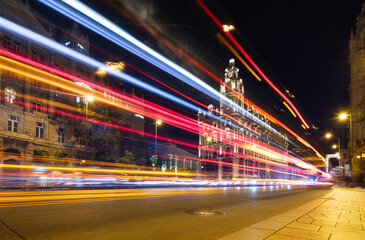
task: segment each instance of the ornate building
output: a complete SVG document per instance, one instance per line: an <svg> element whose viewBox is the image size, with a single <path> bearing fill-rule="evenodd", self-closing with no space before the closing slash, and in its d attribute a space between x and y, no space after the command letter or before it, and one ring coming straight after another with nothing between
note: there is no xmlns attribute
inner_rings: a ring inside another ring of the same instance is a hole
<svg viewBox="0 0 365 240"><path fill-rule="evenodd" d="M350 112L352 119L352 130L349 135L349 146L350 150L355 150L361 143L365 141L365 61L364 63L365 55L365 3L364 3L360 14L357 18L356 31L351 33L349 44L349 55L350 73L350 77L351 81L349 86L350 102Z"/></svg>
<svg viewBox="0 0 365 240"><path fill-rule="evenodd" d="M220 93L232 102L231 106L224 105L221 100L220 106L208 105L208 111L200 111L198 114L199 134L199 156L205 164L206 171L216 171L218 179L259 178L279 178L284 179L293 178L288 174L287 164L286 162L271 158L254 147L259 146L264 146L267 150L280 148L281 151L287 152L288 144L287 136L281 134L270 126L270 122L257 111L243 102L244 90L244 85L243 81L239 76L239 70L235 65L235 59L229 59L229 65L225 70L224 81L220 87ZM244 112L240 111L237 106L244 110Z"/></svg>
<svg viewBox="0 0 365 240"><path fill-rule="evenodd" d="M73 164L79 162L77 159L89 159L95 154L95 147L88 145L88 135L76 136L75 129L87 121L60 114L64 112L80 116L92 117L91 115L101 108L106 109L99 103L91 103L87 97L73 94L66 90L36 80L26 75L18 74L14 71L9 71L0 67L0 163L6 163L21 164L35 160L34 155L42 155L67 158L69 163ZM88 36L82 33L75 22L69 30L56 34L55 29L40 20L41 16L29 6L28 1L16 0L12 1L0 0L1 7L0 16L90 57ZM80 78L95 83L100 83L102 79L96 79L94 75L95 69L48 50L30 41L4 31L0 28L0 48L7 51ZM134 137L138 142L143 137L143 133L136 137L116 132L116 130L101 125L93 124L91 131L120 136L119 139L127 139L123 141L118 141L111 146L115 153L110 160L111 161L120 157L120 153L125 146L131 145L129 138ZM144 117L140 114L114 109L119 125L135 129L144 133ZM76 84L83 88L89 89L91 95L94 90L82 82ZM117 99L104 91L104 97L113 102ZM133 91L129 96L136 97ZM114 84L110 89L117 89ZM124 95L126 90L124 86Z"/></svg>
<svg viewBox="0 0 365 240"><path fill-rule="evenodd" d="M76 145L72 140L74 127L79 123L76 119L65 117L60 114L61 109L54 104L61 103L73 106L76 105L77 96L71 96L57 88L21 74L0 68L0 84L1 92L0 115L0 150L3 161L21 162L27 159L32 159L33 154L48 153L54 156L86 159L92 150L82 145ZM94 77L93 68L77 63L58 54L53 53L30 41L0 30L1 49L8 51L62 71L66 71L92 81ZM55 34L53 30L38 20L38 13L32 11L27 2L19 1L12 1L6 3L2 2L1 16L51 39L55 39ZM73 40L66 34L62 35L61 43L84 54L89 55L88 38L78 28L76 23L68 32L77 36L79 41ZM82 99L83 95L78 97Z"/></svg>

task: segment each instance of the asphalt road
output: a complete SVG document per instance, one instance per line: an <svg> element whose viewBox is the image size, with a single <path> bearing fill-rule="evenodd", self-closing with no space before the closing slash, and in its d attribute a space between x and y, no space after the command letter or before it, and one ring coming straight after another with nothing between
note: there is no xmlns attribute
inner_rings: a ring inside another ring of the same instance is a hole
<svg viewBox="0 0 365 240"><path fill-rule="evenodd" d="M238 188L224 188L140 189L110 190L44 191L16 192L0 192L0 220L24 239L31 240L99 240L142 239L218 239L248 226L296 207L327 193L330 189L296 189L260 187ZM187 210L213 210L222 211L226 215L210 216L201 216L188 214Z"/></svg>

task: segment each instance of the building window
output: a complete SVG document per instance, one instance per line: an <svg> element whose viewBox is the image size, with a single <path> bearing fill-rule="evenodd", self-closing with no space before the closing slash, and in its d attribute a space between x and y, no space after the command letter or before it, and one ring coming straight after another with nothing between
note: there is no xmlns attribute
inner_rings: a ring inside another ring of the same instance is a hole
<svg viewBox="0 0 365 240"><path fill-rule="evenodd" d="M56 64L54 64L54 68L58 70L62 70L61 69L60 65Z"/></svg>
<svg viewBox="0 0 365 240"><path fill-rule="evenodd" d="M64 136L65 132L63 128L59 128L58 133L58 142L60 142L64 143Z"/></svg>
<svg viewBox="0 0 365 240"><path fill-rule="evenodd" d="M40 63L42 64L46 64L46 60L44 56L40 56Z"/></svg>
<svg viewBox="0 0 365 240"><path fill-rule="evenodd" d="M41 112L42 104L38 102L33 101L32 104L32 109L37 111Z"/></svg>
<svg viewBox="0 0 365 240"><path fill-rule="evenodd" d="M10 49L11 39L10 37L6 36L4 36L3 41L3 47L9 49Z"/></svg>
<svg viewBox="0 0 365 240"><path fill-rule="evenodd" d="M45 125L46 124L37 122L36 125L37 123L36 128L36 137L39 138L44 138Z"/></svg>
<svg viewBox="0 0 365 240"><path fill-rule="evenodd" d="M60 108L55 108L55 117L61 118L62 117Z"/></svg>
<svg viewBox="0 0 365 240"><path fill-rule="evenodd" d="M19 117L11 115L9 115L8 118L8 131L17 132L18 132L19 121Z"/></svg>
<svg viewBox="0 0 365 240"><path fill-rule="evenodd" d="M21 46L19 42L15 41L14 42L14 51L16 54L20 54L20 50Z"/></svg>
<svg viewBox="0 0 365 240"><path fill-rule="evenodd" d="M84 53L85 51L85 50L84 46L79 43L77 45L77 49L80 53Z"/></svg>
<svg viewBox="0 0 365 240"><path fill-rule="evenodd" d="M37 53L33 51L31 54L31 58L33 61L37 61Z"/></svg>
<svg viewBox="0 0 365 240"><path fill-rule="evenodd" d="M6 102L13 103L14 99L15 101L16 95L16 91L11 87L6 87L5 90L5 98Z"/></svg>
<svg viewBox="0 0 365 240"><path fill-rule="evenodd" d="M40 81L36 81L36 79L33 83L33 86L37 87L41 87L41 82Z"/></svg>
<svg viewBox="0 0 365 240"><path fill-rule="evenodd" d="M86 144L86 140L81 138L80 140L79 138L79 145L85 146Z"/></svg>

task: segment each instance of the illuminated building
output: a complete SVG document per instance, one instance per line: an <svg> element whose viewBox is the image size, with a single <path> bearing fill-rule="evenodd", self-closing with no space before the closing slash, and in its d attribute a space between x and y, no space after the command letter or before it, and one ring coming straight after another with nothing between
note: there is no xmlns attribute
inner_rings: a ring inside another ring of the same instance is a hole
<svg viewBox="0 0 365 240"><path fill-rule="evenodd" d="M235 106L226 106L221 101L220 106L208 105L208 114L198 112L199 134L199 157L203 159L212 159L219 163L215 164L204 163L207 170L216 171L218 179L236 178L282 178L291 179L292 177L289 173L287 162L279 159L274 159L267 153L280 147L282 152L287 153L288 141L285 135L281 135L269 130L263 126L237 110ZM244 84L242 79L240 79L238 74L239 70L235 65L234 59L229 59L229 66L225 69L224 82L220 86L220 93L258 119L270 126L270 121L253 108L243 103L244 89ZM214 115L220 117L221 122L211 117ZM236 92L232 92L229 88L233 89ZM261 151L262 146L266 149Z"/></svg>
<svg viewBox="0 0 365 240"><path fill-rule="evenodd" d="M197 157L197 156L183 149L179 148L176 144L169 142L158 144L157 148L158 158L157 167L161 167L161 171L165 172L166 171L175 171L175 172L183 170L191 172L201 172L201 163Z"/></svg>
<svg viewBox="0 0 365 240"><path fill-rule="evenodd" d="M44 155L52 157L59 157L69 159L69 164L79 163L76 159L89 159L95 154L95 149L88 145L88 134L95 132L102 132L106 134L117 134L114 129L96 124L92 126L89 133L82 136L76 136L75 131L85 120L64 116L62 112L73 114L88 118L92 118L97 109L102 107L92 101L92 94L94 90L86 84L80 82L78 85L82 88L89 89L90 96L73 94L68 91L11 71L0 69L0 89L1 99L0 108L0 157L1 163L11 162L19 164L24 163L24 159L30 159L34 155ZM8 1L0 0L1 6L1 16L53 40L58 42L85 55L90 56L89 38L81 32L76 23L69 29L64 32L59 32L38 19L39 14L30 7L27 1ZM95 83L94 68L80 63L56 53L50 51L30 41L9 33L0 29L0 40L1 48L5 50L27 58L39 63L70 74L87 81ZM128 113L119 111L118 124L136 129L144 132L144 117L140 114ZM119 144L126 144L125 141L120 141L112 147L116 150L110 160L120 157L120 152L124 150ZM104 92L104 97L113 102L116 98ZM67 106L68 108L59 107L59 105Z"/></svg>

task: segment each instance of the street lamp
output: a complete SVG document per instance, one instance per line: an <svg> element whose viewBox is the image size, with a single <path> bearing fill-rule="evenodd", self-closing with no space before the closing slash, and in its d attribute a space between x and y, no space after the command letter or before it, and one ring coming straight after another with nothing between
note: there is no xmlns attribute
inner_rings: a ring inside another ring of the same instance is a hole
<svg viewBox="0 0 365 240"><path fill-rule="evenodd" d="M342 120L347 120L345 119L349 118L350 137L349 138L350 144L349 155L349 159L351 159L351 166L353 169L353 161L352 156L353 144L352 137L353 139L352 120L352 116L349 114L345 113L341 113L339 116L339 119Z"/></svg>
<svg viewBox="0 0 365 240"><path fill-rule="evenodd" d="M340 169L340 171L342 175L342 171L341 169L343 166L342 167L343 162L341 154L340 139L339 137L334 136L330 133L327 133L325 136L325 138L329 139L332 138L332 137L337 139L338 141L338 145L333 145L332 148L334 148L334 149L338 147L339 165Z"/></svg>
<svg viewBox="0 0 365 240"><path fill-rule="evenodd" d="M335 144L331 146L333 147L331 148L336 149L337 147L337 145Z"/></svg>
<svg viewBox="0 0 365 240"><path fill-rule="evenodd" d="M155 123L155 156L157 153L157 132L158 126L162 124L162 121L159 119L157 119Z"/></svg>
<svg viewBox="0 0 365 240"><path fill-rule="evenodd" d="M85 113L86 112L85 114L87 120L88 117L88 104L90 100L90 102L93 101L93 97L90 95L86 97L85 99L86 109Z"/></svg>
<svg viewBox="0 0 365 240"><path fill-rule="evenodd" d="M225 32L229 32L235 29L233 25L222 25L224 33Z"/></svg>

